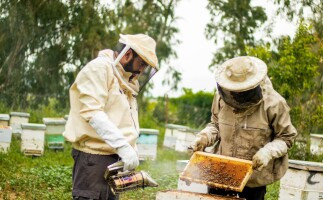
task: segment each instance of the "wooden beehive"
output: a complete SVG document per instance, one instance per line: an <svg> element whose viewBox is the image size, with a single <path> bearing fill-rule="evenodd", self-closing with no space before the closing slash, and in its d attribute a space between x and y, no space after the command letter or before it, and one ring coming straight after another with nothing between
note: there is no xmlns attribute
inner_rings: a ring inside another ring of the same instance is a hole
<svg viewBox="0 0 323 200"><path fill-rule="evenodd" d="M0 125L6 126L10 126L9 125L10 116L7 114L0 114Z"/></svg>
<svg viewBox="0 0 323 200"><path fill-rule="evenodd" d="M46 132L45 130L47 144L50 149L59 150L63 149L64 147L64 139L63 135L62 135L65 129L66 120L63 118L43 118L43 122L46 126Z"/></svg>
<svg viewBox="0 0 323 200"><path fill-rule="evenodd" d="M189 128L190 127L180 125L172 124L166 124L165 137L163 142L163 146L173 149L177 148L176 147L177 139L179 134L180 134Z"/></svg>
<svg viewBox="0 0 323 200"><path fill-rule="evenodd" d="M141 130L140 128L140 135L137 141L138 155L140 160L155 160L157 155L157 143L159 131L155 129L146 129L142 128Z"/></svg>
<svg viewBox="0 0 323 200"><path fill-rule="evenodd" d="M156 196L156 200L245 200L244 198L232 197L226 196L222 196L211 194L205 194L190 192L186 191L172 190L169 190L165 191L159 191Z"/></svg>
<svg viewBox="0 0 323 200"><path fill-rule="evenodd" d="M41 156L44 152L45 132L46 126L43 124L25 123L21 124L22 129L21 140L21 150L25 155L32 156Z"/></svg>
<svg viewBox="0 0 323 200"><path fill-rule="evenodd" d="M21 124L24 123L28 123L30 115L29 113L19 112L11 112L10 115L10 125L12 128L12 133L15 134L20 135L22 132Z"/></svg>
<svg viewBox="0 0 323 200"><path fill-rule="evenodd" d="M323 199L323 163L319 162L313 162L298 160L289 160L289 167L286 173L280 181L280 185L279 200L319 200Z"/></svg>
<svg viewBox="0 0 323 200"><path fill-rule="evenodd" d="M250 176L252 172L252 161L246 160L213 154L202 152L195 152L191 158L188 165L185 167L184 172L180 175L180 179L184 181L188 184L191 182L205 184L211 187L240 192L242 191Z"/></svg>
<svg viewBox="0 0 323 200"><path fill-rule="evenodd" d="M12 130L11 127L7 126L0 125L0 151L6 153L7 153L11 143L12 134Z"/></svg>

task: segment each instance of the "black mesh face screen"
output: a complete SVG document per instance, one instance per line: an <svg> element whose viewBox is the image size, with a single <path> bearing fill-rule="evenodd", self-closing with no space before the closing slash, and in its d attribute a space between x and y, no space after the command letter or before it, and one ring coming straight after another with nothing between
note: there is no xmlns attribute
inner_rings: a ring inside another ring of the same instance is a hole
<svg viewBox="0 0 323 200"><path fill-rule="evenodd" d="M218 90L220 95L224 101L225 102L229 105L235 108L242 109L247 108L259 102L262 98L262 91L260 86L257 86L257 87L250 90L245 91L241 92L231 92L222 88L218 84Z"/></svg>
<svg viewBox="0 0 323 200"><path fill-rule="evenodd" d="M234 100L240 103L246 103L248 102L253 103L257 103L262 97L262 91L260 87L261 86L257 86L256 88L249 90L241 92L230 92Z"/></svg>

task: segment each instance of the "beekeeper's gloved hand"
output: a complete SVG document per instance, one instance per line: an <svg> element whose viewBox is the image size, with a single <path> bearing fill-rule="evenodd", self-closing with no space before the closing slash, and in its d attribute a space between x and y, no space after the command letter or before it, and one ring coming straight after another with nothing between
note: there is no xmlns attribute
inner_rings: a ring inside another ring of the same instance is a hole
<svg viewBox="0 0 323 200"><path fill-rule="evenodd" d="M205 136L201 135L197 135L195 139L190 145L188 148L188 152L191 154L196 151L203 151L207 145L207 140Z"/></svg>
<svg viewBox="0 0 323 200"><path fill-rule="evenodd" d="M89 123L96 131L99 136L110 146L115 149L116 149L116 153L117 153L124 163L124 170L131 170L135 168L139 165L139 162L137 154L130 144L127 142L119 128L111 121L107 115L107 114L102 111L98 111L91 119Z"/></svg>
<svg viewBox="0 0 323 200"><path fill-rule="evenodd" d="M135 169L139 164L139 160L136 152L133 148L132 146L127 143L127 144L117 149L117 153L121 159L124 163L124 171L131 170Z"/></svg>
<svg viewBox="0 0 323 200"><path fill-rule="evenodd" d="M284 156L287 152L288 146L287 148L287 144L284 141L280 140L277 139L265 145L263 148L259 149L257 153L253 156L253 161L252 159L253 165L253 169L259 170L259 171L266 167L270 161L270 160Z"/></svg>

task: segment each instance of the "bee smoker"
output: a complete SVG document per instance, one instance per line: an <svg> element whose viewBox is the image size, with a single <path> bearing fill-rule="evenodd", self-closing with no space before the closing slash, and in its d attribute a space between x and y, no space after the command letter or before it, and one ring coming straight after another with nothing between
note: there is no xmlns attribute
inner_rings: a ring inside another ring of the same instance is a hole
<svg viewBox="0 0 323 200"><path fill-rule="evenodd" d="M124 164L121 160L117 162L108 166L105 172L104 177L107 181L113 193L116 194L122 193L127 191L136 190L140 188L144 189L146 187L156 187L159 185L144 171L138 171L140 172L132 171L123 171Z"/></svg>

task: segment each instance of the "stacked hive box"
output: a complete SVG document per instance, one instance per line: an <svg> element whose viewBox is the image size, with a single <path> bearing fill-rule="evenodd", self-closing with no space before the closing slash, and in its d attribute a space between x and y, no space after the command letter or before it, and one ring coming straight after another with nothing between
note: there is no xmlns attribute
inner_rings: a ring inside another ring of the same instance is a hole
<svg viewBox="0 0 323 200"><path fill-rule="evenodd" d="M45 131L46 127L44 124L22 123L24 124L21 124L22 129L21 140L21 151L26 155L35 156L39 156L43 154L44 152Z"/></svg>
<svg viewBox="0 0 323 200"><path fill-rule="evenodd" d="M138 152L139 156L139 160L155 160L157 155L157 143L159 131L155 129L146 129L142 128L144 129L140 129L140 135L137 141Z"/></svg>
<svg viewBox="0 0 323 200"><path fill-rule="evenodd" d="M186 126L184 126L173 124L168 124L166 125L165 136L163 146L173 149L177 148L176 147L176 145L177 137L179 133L184 131L190 128Z"/></svg>
<svg viewBox="0 0 323 200"><path fill-rule="evenodd" d="M43 118L43 122L46 126L46 140L49 148L52 149L56 150L60 150L64 148L64 139L63 135L62 135L65 129L65 125L66 123L65 119L61 118Z"/></svg>
<svg viewBox="0 0 323 200"><path fill-rule="evenodd" d="M17 112L11 112L10 115L10 125L12 128L12 133L15 134L20 135L22 132L21 124L24 123L28 123L30 115L29 113Z"/></svg>
<svg viewBox="0 0 323 200"><path fill-rule="evenodd" d="M310 148L312 154L318 155L322 155L323 153L323 134L310 134L311 143Z"/></svg>
<svg viewBox="0 0 323 200"><path fill-rule="evenodd" d="M286 173L283 177L280 182L280 187L279 200L323 200L323 163L294 160L289 160L289 168Z"/></svg>
<svg viewBox="0 0 323 200"><path fill-rule="evenodd" d="M177 136L176 144L175 146L175 150L179 152L187 152L188 147L190 146L192 142L195 138L197 131L189 128L185 128L187 129L182 129L178 131Z"/></svg>
<svg viewBox="0 0 323 200"><path fill-rule="evenodd" d="M10 116L7 114L0 114L0 127L1 125L4 126L9 126L9 124Z"/></svg>
<svg viewBox="0 0 323 200"><path fill-rule="evenodd" d="M0 152L4 152L4 153L8 152L9 147L10 147L12 135L12 131L11 127L2 125L0 125Z"/></svg>

